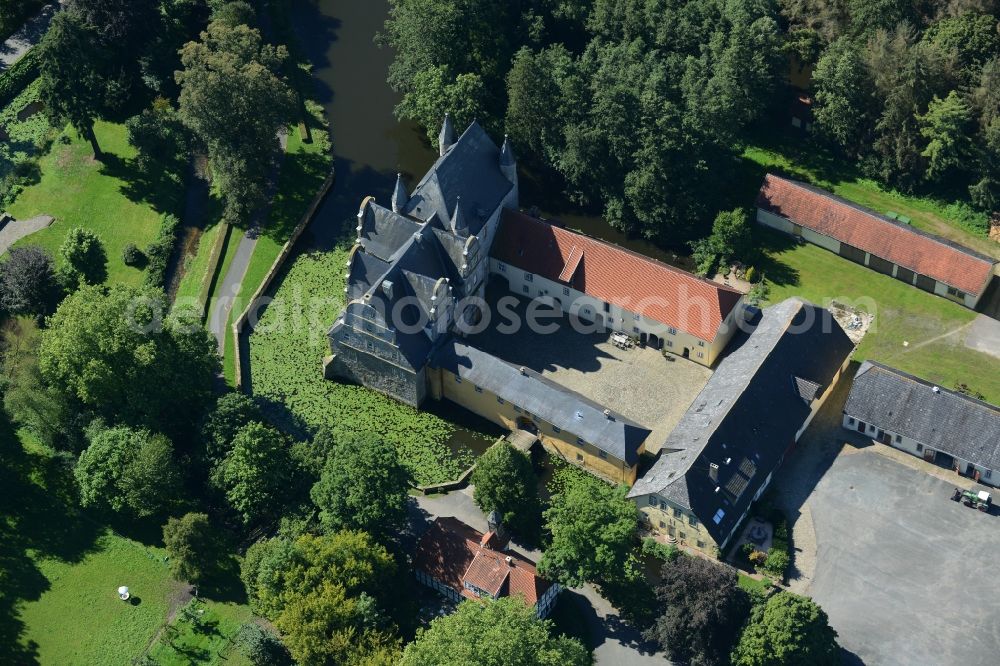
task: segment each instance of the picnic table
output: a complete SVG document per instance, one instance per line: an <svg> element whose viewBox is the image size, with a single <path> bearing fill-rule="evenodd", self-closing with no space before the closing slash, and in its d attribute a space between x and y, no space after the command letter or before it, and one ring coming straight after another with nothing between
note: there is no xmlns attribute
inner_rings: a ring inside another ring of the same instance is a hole
<svg viewBox="0 0 1000 666"><path fill-rule="evenodd" d="M633 346L633 342L630 337L622 333L613 333L611 337L612 344L621 349L626 350Z"/></svg>

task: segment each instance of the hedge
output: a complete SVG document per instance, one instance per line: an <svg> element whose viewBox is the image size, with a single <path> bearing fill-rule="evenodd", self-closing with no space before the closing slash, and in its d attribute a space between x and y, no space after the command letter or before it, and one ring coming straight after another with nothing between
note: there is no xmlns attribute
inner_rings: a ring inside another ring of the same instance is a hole
<svg viewBox="0 0 1000 666"><path fill-rule="evenodd" d="M163 218L157 237L147 248L145 252L148 261L145 279L146 284L154 287L165 288L165 280L167 267L176 242L176 232L180 222L175 216L167 214Z"/></svg>
<svg viewBox="0 0 1000 666"><path fill-rule="evenodd" d="M9 69L0 73L0 106L4 106L14 99L22 90L38 77L40 70L40 53L38 49L31 49Z"/></svg>

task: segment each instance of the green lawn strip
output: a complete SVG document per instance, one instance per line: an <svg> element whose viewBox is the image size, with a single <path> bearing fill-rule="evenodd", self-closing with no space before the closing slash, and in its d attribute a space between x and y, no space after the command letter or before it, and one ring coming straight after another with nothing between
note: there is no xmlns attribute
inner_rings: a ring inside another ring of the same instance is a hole
<svg viewBox="0 0 1000 666"><path fill-rule="evenodd" d="M747 147L741 156L755 167L744 171L744 187L752 200L751 189L759 188L764 172L773 169L831 191L837 195L880 213L894 212L909 218L914 227L949 239L986 254L1000 258L1000 246L986 238L988 227L986 214L973 212L967 204L943 202L932 198L905 194L884 189L875 181L860 177L856 171L827 152L811 144L802 144L779 139Z"/></svg>
<svg viewBox="0 0 1000 666"><path fill-rule="evenodd" d="M140 654L167 616L171 594L177 589L163 561L163 552L105 532L78 563L46 558L36 560L36 565L50 586L37 600L21 604L21 618L25 625L23 641L37 643L39 660L43 664L115 664L128 663ZM120 585L127 585L134 596L133 603L122 602L115 593Z"/></svg>
<svg viewBox="0 0 1000 666"><path fill-rule="evenodd" d="M451 454L445 442L456 426L438 416L408 407L370 389L324 380L322 372L322 358L329 354L326 331L343 305L343 267L349 250L346 246L332 252L300 255L291 262L275 294L275 299L265 311L250 338L250 358L254 394L272 403L271 415L292 430L299 424L312 428L327 427L344 434L362 432L373 433L399 445L402 460L419 484L442 482L457 477L464 465Z"/></svg>
<svg viewBox="0 0 1000 666"><path fill-rule="evenodd" d="M758 591L763 592L769 589L772 585L772 581L766 577L761 580L752 577L741 572L738 572L738 585L747 592Z"/></svg>
<svg viewBox="0 0 1000 666"><path fill-rule="evenodd" d="M124 265L121 251L130 241L143 249L156 237L163 212L177 212L183 192L182 185L168 179L152 184L134 172L130 161L136 151L128 144L124 126L99 121L94 130L106 155L103 162L95 161L88 143L77 136L74 130L67 128L54 143L49 153L40 159L41 180L23 190L9 208L10 213L21 220L45 213L57 218L51 226L19 241L17 245L40 245L55 257L68 231L77 226L91 229L102 239L107 253L108 282L138 285L144 280L142 270Z"/></svg>
<svg viewBox="0 0 1000 666"><path fill-rule="evenodd" d="M810 244L798 245L772 232L757 230L758 235L768 247L767 258L760 266L769 284L769 303L775 303L791 296L799 296L823 306L833 300L875 313L875 321L856 352L857 360L877 360L951 389L960 381L983 393L991 403L1000 403L1000 360L961 345L961 333L926 344L921 344L967 325L977 314L957 304L846 260L826 250Z"/></svg>
<svg viewBox="0 0 1000 666"><path fill-rule="evenodd" d="M178 613L170 628L163 632L157 642L148 653L154 662L162 666L186 666L190 664L250 664L249 660L242 654L233 641L241 626L253 618L250 609L245 605L201 600L193 600Z"/></svg>
<svg viewBox="0 0 1000 666"><path fill-rule="evenodd" d="M185 299L185 301L198 298L203 284L206 279L212 279L207 274L210 267L209 262L213 247L219 238L219 233L225 227L217 222L205 230L200 236L196 252L192 255L188 255L184 260L184 272L175 295L175 300Z"/></svg>

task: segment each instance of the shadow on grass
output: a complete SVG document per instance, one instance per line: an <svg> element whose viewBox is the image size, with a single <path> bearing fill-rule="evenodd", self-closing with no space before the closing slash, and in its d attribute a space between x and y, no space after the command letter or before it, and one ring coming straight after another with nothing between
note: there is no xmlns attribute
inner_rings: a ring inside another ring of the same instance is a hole
<svg viewBox="0 0 1000 666"><path fill-rule="evenodd" d="M755 225L753 230L754 244L760 254L757 265L758 270L770 283L781 286L797 286L800 282L800 276L799 271L780 260L780 254L792 250L800 242L790 236Z"/></svg>
<svg viewBox="0 0 1000 666"><path fill-rule="evenodd" d="M279 178L279 186L273 200L268 221L263 233L280 243L286 242L289 238L328 174L329 160L325 154L298 152L285 155Z"/></svg>
<svg viewBox="0 0 1000 666"><path fill-rule="evenodd" d="M159 213L167 213L179 216L184 212L184 180L181 175L184 169L184 164L158 163L143 169L135 159L125 159L110 153L105 153L101 161L101 173L118 179L124 182L120 192L131 201L148 205Z"/></svg>
<svg viewBox="0 0 1000 666"><path fill-rule="evenodd" d="M102 529L76 510L75 486L67 465L62 457L41 455L25 451L6 416L0 419L0 485L3 489L0 511L0 578L3 582L3 593L0 597L0 663L21 664L37 662L37 645L23 643L21 639L24 629L18 610L19 603L37 600L51 586L36 564L38 558L49 557L68 562L77 562L94 550Z"/></svg>

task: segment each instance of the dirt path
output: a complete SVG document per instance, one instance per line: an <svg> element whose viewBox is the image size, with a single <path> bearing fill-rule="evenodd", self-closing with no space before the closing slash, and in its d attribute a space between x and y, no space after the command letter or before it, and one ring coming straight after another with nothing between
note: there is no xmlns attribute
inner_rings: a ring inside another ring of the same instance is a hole
<svg viewBox="0 0 1000 666"><path fill-rule="evenodd" d="M0 229L0 254L4 253L18 240L47 227L53 223L54 218L47 215L41 215L25 220L19 221L15 220L9 222Z"/></svg>

